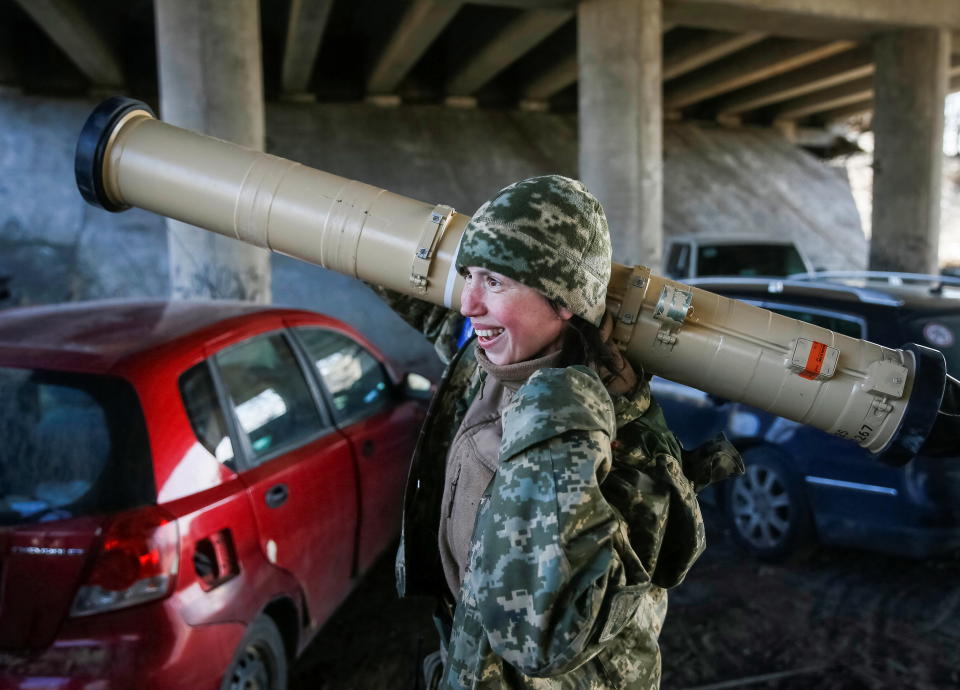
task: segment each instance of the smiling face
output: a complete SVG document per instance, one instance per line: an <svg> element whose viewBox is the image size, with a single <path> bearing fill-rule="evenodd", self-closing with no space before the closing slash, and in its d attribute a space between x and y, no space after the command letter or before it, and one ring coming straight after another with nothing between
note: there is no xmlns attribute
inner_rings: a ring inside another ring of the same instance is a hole
<svg viewBox="0 0 960 690"><path fill-rule="evenodd" d="M502 365L518 363L559 348L564 327L573 314L563 306L556 312L546 298L539 292L501 274L478 267L468 267L464 270L465 282L461 296L461 314L471 318L478 337L478 343L492 363Z"/></svg>

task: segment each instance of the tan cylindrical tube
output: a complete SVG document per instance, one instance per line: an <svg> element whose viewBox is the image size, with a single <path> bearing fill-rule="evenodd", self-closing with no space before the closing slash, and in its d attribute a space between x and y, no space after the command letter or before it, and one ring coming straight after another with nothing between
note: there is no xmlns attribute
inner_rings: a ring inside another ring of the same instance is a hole
<svg viewBox="0 0 960 690"><path fill-rule="evenodd" d="M462 278L456 273L455 256L468 218L445 206L420 202L367 185L159 122L145 105L122 99L93 113L78 146L77 171L79 187L89 201L114 211L135 206L458 310ZM635 367L731 400L741 401L855 441L874 453L886 449L900 430L914 389L916 365L914 354L845 336L750 305L652 275L648 269L614 264L607 303L616 317L614 337Z"/></svg>
<svg viewBox="0 0 960 690"><path fill-rule="evenodd" d="M359 278L458 309L461 280L453 265L459 237L469 219L447 207L424 203L364 184L164 123L145 110L131 110L117 122L103 157L103 192L116 206L134 206Z"/></svg>
<svg viewBox="0 0 960 690"><path fill-rule="evenodd" d="M632 271L616 266L609 290L609 305L620 317L618 329L627 313L638 312L626 344L628 358L656 375L706 391L721 398L743 402L857 442L872 452L882 451L897 430L913 388L914 354L853 338L739 301L634 269L633 274L645 283L632 288L643 295L639 310L623 307ZM663 314L664 295L679 295L679 322Z"/></svg>

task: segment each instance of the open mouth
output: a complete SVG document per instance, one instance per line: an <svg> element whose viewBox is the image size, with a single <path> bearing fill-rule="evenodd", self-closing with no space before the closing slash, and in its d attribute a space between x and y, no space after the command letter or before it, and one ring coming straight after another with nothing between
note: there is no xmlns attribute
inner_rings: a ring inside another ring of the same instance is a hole
<svg viewBox="0 0 960 690"><path fill-rule="evenodd" d="M498 337L504 333L505 329L501 328L493 328L483 329L474 327L478 338L478 342L482 347L486 347L492 344Z"/></svg>

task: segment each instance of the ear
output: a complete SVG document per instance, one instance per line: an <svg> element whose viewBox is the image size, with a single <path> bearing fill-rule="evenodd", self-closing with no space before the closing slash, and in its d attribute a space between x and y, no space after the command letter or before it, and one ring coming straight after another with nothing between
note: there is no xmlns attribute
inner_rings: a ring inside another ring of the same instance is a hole
<svg viewBox="0 0 960 690"><path fill-rule="evenodd" d="M562 306L558 306L556 312L559 319L564 320L568 320L572 318L573 314L570 310Z"/></svg>

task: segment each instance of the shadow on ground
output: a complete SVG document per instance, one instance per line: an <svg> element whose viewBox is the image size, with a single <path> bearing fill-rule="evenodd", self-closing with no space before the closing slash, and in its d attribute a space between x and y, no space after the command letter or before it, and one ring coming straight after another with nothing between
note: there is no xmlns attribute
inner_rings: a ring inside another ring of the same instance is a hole
<svg viewBox="0 0 960 690"><path fill-rule="evenodd" d="M670 609L662 636L664 690L720 690L726 688L848 690L922 690L960 687L960 559L952 558L918 562L849 550L823 549L802 564L764 565L741 555L719 531L710 529L710 547L680 587L672 591ZM431 603L420 600L399 601L393 592L392 553L382 558L314 642L293 671L292 690L411 689L418 638L422 650L434 649L437 640L430 621Z"/></svg>
<svg viewBox="0 0 960 690"><path fill-rule="evenodd" d="M412 690L415 664L419 645L421 655L437 648L439 643L432 622L433 603L426 599L398 599L394 585L393 566L396 544L387 549L347 600L313 641L291 672L290 690Z"/></svg>

